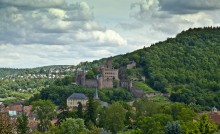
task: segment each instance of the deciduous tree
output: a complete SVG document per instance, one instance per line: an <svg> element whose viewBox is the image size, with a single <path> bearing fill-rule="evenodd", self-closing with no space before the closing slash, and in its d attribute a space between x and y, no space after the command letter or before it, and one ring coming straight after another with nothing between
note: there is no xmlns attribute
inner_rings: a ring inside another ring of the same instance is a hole
<svg viewBox="0 0 220 134"><path fill-rule="evenodd" d="M38 100L40 101L36 101L32 103L32 112L36 114L37 115L37 119L41 122L38 125L38 130L42 132L44 132L48 130L51 124L50 122L56 114L55 109L55 105L49 100Z"/></svg>

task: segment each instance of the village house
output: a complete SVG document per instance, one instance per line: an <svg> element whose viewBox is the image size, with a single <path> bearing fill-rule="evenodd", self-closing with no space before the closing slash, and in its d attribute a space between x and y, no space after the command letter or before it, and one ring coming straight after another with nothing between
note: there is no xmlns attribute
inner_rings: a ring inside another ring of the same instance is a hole
<svg viewBox="0 0 220 134"><path fill-rule="evenodd" d="M85 107L88 101L88 97L87 97L82 93L73 93L72 95L67 98L67 105L69 108L73 108L78 107L78 103L80 102L81 103L83 107Z"/></svg>

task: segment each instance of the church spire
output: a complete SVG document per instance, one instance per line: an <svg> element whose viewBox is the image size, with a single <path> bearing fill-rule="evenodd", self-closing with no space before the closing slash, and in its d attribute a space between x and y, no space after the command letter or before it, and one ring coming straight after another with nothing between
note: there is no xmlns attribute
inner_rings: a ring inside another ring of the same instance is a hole
<svg viewBox="0 0 220 134"><path fill-rule="evenodd" d="M99 100L97 88L96 87L96 91L94 97L95 100Z"/></svg>

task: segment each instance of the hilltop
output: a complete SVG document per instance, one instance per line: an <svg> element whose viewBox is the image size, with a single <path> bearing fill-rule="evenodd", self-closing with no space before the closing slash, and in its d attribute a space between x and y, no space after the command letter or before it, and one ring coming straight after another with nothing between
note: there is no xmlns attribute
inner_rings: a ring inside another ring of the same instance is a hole
<svg viewBox="0 0 220 134"><path fill-rule="evenodd" d="M125 68L129 62L134 61L137 63L137 68L131 71L139 70L138 73L146 77L145 83L155 90L167 93L171 93L170 99L173 101L183 102L187 104L198 104L204 107L209 107L216 106L220 108L219 98L220 94L220 31L219 27L214 28L210 27L205 28L196 28L187 30L180 33L174 38L169 38L165 41L154 44L147 48L140 49L130 53L124 55L120 55L112 57L115 68ZM85 66L89 69L90 68L96 67L105 61L107 59L100 59L102 60L97 60L90 63L86 62L81 64L81 66Z"/></svg>

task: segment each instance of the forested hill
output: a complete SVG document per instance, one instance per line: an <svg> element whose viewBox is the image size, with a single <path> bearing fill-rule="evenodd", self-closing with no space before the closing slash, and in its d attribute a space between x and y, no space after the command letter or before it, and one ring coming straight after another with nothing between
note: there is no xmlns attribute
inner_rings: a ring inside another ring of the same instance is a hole
<svg viewBox="0 0 220 134"><path fill-rule="evenodd" d="M152 45L148 48L144 48L124 55L120 55L113 58L114 66L118 68L125 65L134 60L137 64L138 67L143 69L143 74L147 77L146 83L155 89L164 92L171 92L171 100L184 102L188 104L191 103L196 103L205 106L211 107L216 106L220 109L220 28L209 28L199 28L191 29L182 32L175 37L177 38L170 38L163 42L160 42ZM94 61L94 63L98 63L98 61Z"/></svg>

